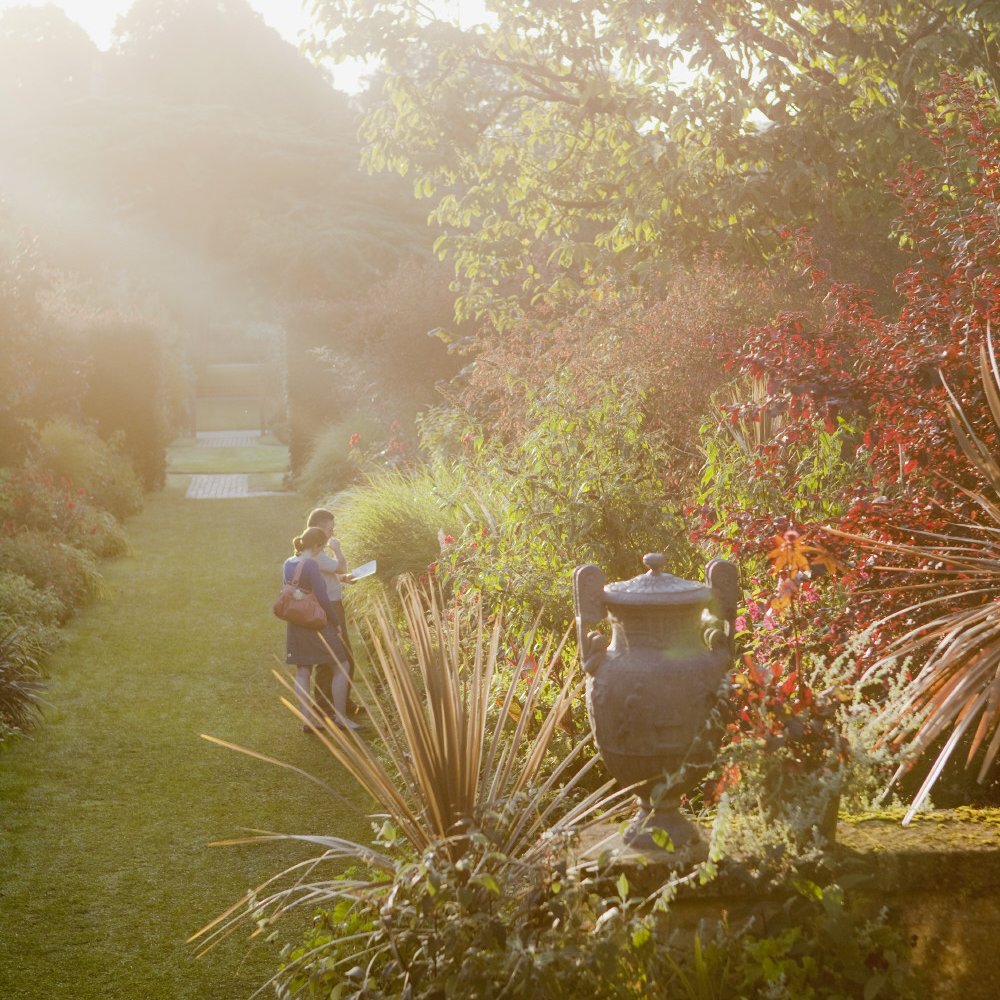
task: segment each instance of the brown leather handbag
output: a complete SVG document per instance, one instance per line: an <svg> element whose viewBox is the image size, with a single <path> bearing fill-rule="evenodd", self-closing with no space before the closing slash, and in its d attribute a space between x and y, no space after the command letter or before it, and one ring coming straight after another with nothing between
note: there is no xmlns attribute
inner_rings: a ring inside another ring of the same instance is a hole
<svg viewBox="0 0 1000 1000"><path fill-rule="evenodd" d="M304 557L299 563L291 581L284 584L273 606L273 612L278 618L295 625L317 630L323 628L327 623L327 616L314 593L299 588L299 581L305 561Z"/></svg>

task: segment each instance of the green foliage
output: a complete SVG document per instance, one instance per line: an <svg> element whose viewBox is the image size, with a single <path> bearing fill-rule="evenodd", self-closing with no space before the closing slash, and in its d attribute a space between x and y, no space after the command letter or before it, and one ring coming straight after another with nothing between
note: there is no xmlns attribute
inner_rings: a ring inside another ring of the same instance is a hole
<svg viewBox="0 0 1000 1000"><path fill-rule="evenodd" d="M53 626L64 620L65 612L63 603L54 591L38 588L24 576L4 570L0 572L0 614L12 620L18 625L33 623L39 626Z"/></svg>
<svg viewBox="0 0 1000 1000"><path fill-rule="evenodd" d="M48 422L40 431L36 461L56 478L69 480L75 487L83 489L89 502L121 521L142 510L143 494L142 486L128 459L114 443L108 443L89 427L63 419ZM114 439L120 446L121 436Z"/></svg>
<svg viewBox="0 0 1000 1000"><path fill-rule="evenodd" d="M815 419L812 436L806 441L784 433L782 418L767 407L764 383L756 379L730 387L727 406L715 405L713 415L702 425L702 447L705 459L697 500L705 536L729 549L735 558L755 555L761 560L762 544L774 534L781 518L800 524L818 524L844 514L850 502L844 498L852 484L867 480L864 457L857 454L857 432L843 417L834 421ZM764 564L758 560L753 569L761 570Z"/></svg>
<svg viewBox="0 0 1000 1000"><path fill-rule="evenodd" d="M66 525L71 543L97 559L106 559L119 557L129 552L129 545L123 528L109 512L96 509L88 504L78 504Z"/></svg>
<svg viewBox="0 0 1000 1000"><path fill-rule="evenodd" d="M0 612L0 748L6 740L20 732L30 729L37 720L40 708L41 673L39 667L39 662L45 651L30 630L24 627L19 627Z"/></svg>
<svg viewBox="0 0 1000 1000"><path fill-rule="evenodd" d="M37 665L41 667L55 649L61 645L63 638L58 626L67 616L66 607L55 592L37 587L23 575L0 570L0 619L23 631L37 652Z"/></svg>
<svg viewBox="0 0 1000 1000"><path fill-rule="evenodd" d="M762 922L754 921L749 932L731 933L724 924L701 960L719 976L719 993L688 995L697 996L728 996L752 998L793 997L797 1000L864 997L868 1000L917 1000L928 995L926 979L910 964L910 949L901 932L891 925L884 910L870 918L848 904L844 890L836 884L823 886L797 876L790 880L793 893L780 913Z"/></svg>
<svg viewBox="0 0 1000 1000"><path fill-rule="evenodd" d="M5 240L6 233L0 229L0 327L3 331L3 350L0 354L0 468L20 464L31 449L40 423L58 413L73 413L84 388L79 370L78 351L47 313L40 301L50 284L43 275L40 256L32 243L24 240Z"/></svg>
<svg viewBox="0 0 1000 1000"><path fill-rule="evenodd" d="M29 466L18 469L0 469L0 524L5 532L12 533L24 529L34 530L64 539L96 557L110 557L123 554L128 546L122 529L113 515L89 503L84 487L74 487L68 479L56 480L50 471Z"/></svg>
<svg viewBox="0 0 1000 1000"><path fill-rule="evenodd" d="M522 611L526 624L540 613L546 626L560 632L568 622L572 568L589 561L600 565L611 579L629 578L642 571L641 555L649 551L665 552L670 570L681 577L698 572L677 505L663 474L667 464L660 437L646 432L641 396L626 386L580 384L566 376L554 378L526 400L523 437L510 445L470 428L457 443L446 416L438 436L431 420L426 423L426 445L441 451L458 445L463 457L455 463L465 483L452 499L462 511L464 526L447 550L447 565L455 586L488 594L491 600Z"/></svg>
<svg viewBox="0 0 1000 1000"><path fill-rule="evenodd" d="M996 64L987 54L997 40L1000 18L995 5L942 0L852 5L721 2L531 3L503 0L491 4L489 20L466 29L410 0L321 0L316 4L328 37L323 53L381 58L386 68L385 92L364 126L369 164L407 175L418 197L436 199L431 216L439 231L438 252L453 259L462 284L461 315L487 315L502 326L519 313L523 298L579 302L580 286L596 286L610 274L652 283L663 257L711 244L757 258L774 250L782 226L817 225L846 262L890 232L885 182L901 156L922 153L918 94L952 66L997 84ZM888 278L884 259L874 265Z"/></svg>
<svg viewBox="0 0 1000 1000"><path fill-rule="evenodd" d="M310 301L299 305L288 315L285 342L285 362L287 386L288 441L292 473L296 475L302 470L313 448L317 434L324 428L345 421L351 406L348 392L338 384L338 373L317 354L330 339L330 330L334 328L339 314L337 304L331 301Z"/></svg>
<svg viewBox="0 0 1000 1000"><path fill-rule="evenodd" d="M4 10L0 17L0 104L12 98L36 108L67 100L78 99L86 95L88 77L100 55L94 43L83 28L71 20L63 10L54 4L47 4L41 8L24 5Z"/></svg>
<svg viewBox="0 0 1000 1000"><path fill-rule="evenodd" d="M378 912L372 904L351 907L346 901L317 916L301 947L287 948L281 996L292 996L298 991L309 997L411 997L425 1000L445 996L547 1000L564 997L641 997L651 984L629 939L629 923L617 918L619 899L613 876L581 877L568 871L559 857L527 867L501 866L498 853L481 839L457 863L436 851L399 868L393 876L391 902Z"/></svg>
<svg viewBox="0 0 1000 1000"><path fill-rule="evenodd" d="M918 1000L928 995L925 978L911 965L909 945L883 912L871 916L850 902L840 885L821 886L797 876L784 886L785 905L765 917L756 915L736 928L725 920L704 919L692 934L681 911L664 916L634 897L624 874L574 871L555 859L507 884L475 877L484 863L475 855L461 868L439 857L427 857L397 873L391 905L376 915L370 907L352 906L346 899L318 915L300 947L288 948L279 995L329 998L470 996L487 1000L502 996L528 1000L583 996L606 1000L660 996L692 1000L796 998ZM366 942L392 942L395 961L370 963ZM352 888L344 879L345 898Z"/></svg>
<svg viewBox="0 0 1000 1000"><path fill-rule="evenodd" d="M315 437L311 453L296 481L296 487L302 495L316 502L321 502L354 484L362 471L362 452L350 443L355 433L363 440L376 439L380 432L379 424L373 418L359 417L324 427Z"/></svg>
<svg viewBox="0 0 1000 1000"><path fill-rule="evenodd" d="M190 328L195 347L218 336L217 322L252 322L284 305L310 299L348 297L392 268L398 256L426 250L425 213L412 203L407 186L394 178L370 178L358 166L356 109L330 86L324 72L264 24L246 2L204 3L135 3L121 21L113 50L71 59L85 68L65 82L60 71L61 34L39 17L28 30L0 40L0 64L23 69L27 51L52 53L31 72L53 92L68 91L40 114L35 96L16 86L4 91L0 73L0 140L9 153L2 166L6 203L18 222L39 234L54 255L82 274L95 276L108 269L147 288ZM13 22L14 12L6 11L1 23ZM104 224L111 214L119 221L113 228Z"/></svg>
<svg viewBox="0 0 1000 1000"><path fill-rule="evenodd" d="M0 537L0 564L9 572L26 577L37 589L50 591L62 602L67 616L78 608L94 601L100 595L102 578L98 572L93 557L81 549L40 531L25 530L9 536Z"/></svg>
<svg viewBox="0 0 1000 1000"><path fill-rule="evenodd" d="M320 68L301 58L295 47L276 35L245 0L232 0L208 5L187 0L136 0L115 23L114 59L110 68L115 88L183 105L211 94L217 104L272 119L331 124L331 109L343 111L330 95L328 83ZM267 65L270 72L262 75L260 67Z"/></svg>
<svg viewBox="0 0 1000 1000"><path fill-rule="evenodd" d="M46 532L64 531L78 500L83 500L68 481L58 482L50 473L29 466L18 468L0 468L0 521L8 533L24 528Z"/></svg>

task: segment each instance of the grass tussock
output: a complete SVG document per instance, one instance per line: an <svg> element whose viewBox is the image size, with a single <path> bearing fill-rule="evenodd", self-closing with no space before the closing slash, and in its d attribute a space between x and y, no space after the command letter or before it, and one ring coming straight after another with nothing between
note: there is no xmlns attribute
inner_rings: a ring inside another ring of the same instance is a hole
<svg viewBox="0 0 1000 1000"><path fill-rule="evenodd" d="M193 936L206 952L241 927L250 925L256 933L303 906L313 909L348 899L365 908L374 908L413 858L442 851L455 862L485 838L491 845L490 864L521 871L550 851L554 838L567 837L628 798L612 791L612 781L587 792L582 787L597 758L585 759L590 736L573 737L567 750L553 757L553 743L584 683L577 672L563 673L562 644L550 640L529 671L526 658L512 665L505 661L506 637L502 615L486 622L480 607L470 615L445 604L440 595L407 579L401 582L402 625L386 601L380 604L368 625L370 664L356 693L374 729L373 746L355 732L333 728L319 739L332 760L351 775L387 819L379 838L386 849L347 840L328 831L291 837L321 849L321 853L266 880ZM263 835L220 842L220 846L287 840L288 836ZM343 878L346 861L365 867L371 877ZM207 740L261 759L261 754L210 735ZM289 688L284 705L301 718ZM315 784L332 792L330 781L316 777ZM529 634L520 645L531 650L535 636Z"/></svg>

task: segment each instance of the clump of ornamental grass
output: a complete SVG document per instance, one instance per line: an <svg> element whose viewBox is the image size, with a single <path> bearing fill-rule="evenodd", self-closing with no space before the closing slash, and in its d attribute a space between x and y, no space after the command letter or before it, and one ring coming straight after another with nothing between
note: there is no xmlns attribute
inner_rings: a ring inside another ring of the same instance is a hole
<svg viewBox="0 0 1000 1000"><path fill-rule="evenodd" d="M26 627L19 627L4 615L0 619L0 746L7 736L31 729L38 720L41 709L41 691L43 687L39 658L43 653Z"/></svg>
<svg viewBox="0 0 1000 1000"><path fill-rule="evenodd" d="M415 577L428 573L428 567L440 558L439 532L458 534L460 525L450 498L457 492L461 481L460 471L440 466L424 466L409 470L387 470L371 475L367 481L341 493L329 502L337 517L337 534L352 566L374 559L378 565L378 579L387 583L407 573ZM370 610L366 599L363 610Z"/></svg>
<svg viewBox="0 0 1000 1000"><path fill-rule="evenodd" d="M382 823L375 845L358 844L329 834L260 834L222 844L264 843L289 840L313 844L320 853L271 877L194 935L204 952L242 926L266 934L279 919L302 906L323 912L331 932L295 954L273 981L284 986L320 967L333 983L348 972L374 984L379 976L419 980L430 939L403 962L393 927L407 918L401 901L412 891L415 870L432 869L440 887L437 903L453 897L467 917L470 905L486 910L519 905L518 897L547 879L553 856L566 858L565 846L588 824L619 815L627 800L626 792L612 792L612 781L588 791L584 778L598 759L587 752L591 736L573 737L559 760L551 750L571 705L583 693L580 673L566 670L562 643L552 639L528 661L534 635L516 643L526 653L511 671L505 664L505 626L501 613L488 619L480 604L461 608L447 605L439 591L405 578L398 589L403 621L384 599L376 605L367 627L371 665L355 688L355 697L367 711L373 746L356 733L334 727L319 736L324 747L376 802ZM408 940L438 933L438 924L416 917L407 926ZM210 741L298 771L263 755L206 735ZM287 679L275 672L289 692L281 701L301 719ZM319 777L306 776L334 797L338 793Z"/></svg>

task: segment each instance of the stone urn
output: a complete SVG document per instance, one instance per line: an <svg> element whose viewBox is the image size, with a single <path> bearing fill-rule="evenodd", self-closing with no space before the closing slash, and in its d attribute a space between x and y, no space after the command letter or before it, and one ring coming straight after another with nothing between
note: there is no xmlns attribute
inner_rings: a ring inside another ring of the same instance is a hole
<svg viewBox="0 0 1000 1000"><path fill-rule="evenodd" d="M640 809L624 835L632 847L652 850L665 845L668 838L675 851L691 849L702 842L700 830L679 812L680 798L694 790L713 761L721 734L714 712L727 690L732 654L731 638L739 591L738 570L732 563L717 559L707 564L705 585L664 573L665 556L657 553L644 556L647 572L630 580L606 584L602 569L592 564L574 570L574 599L578 642L587 685L588 714L598 747L611 775L624 787L635 787ZM611 641L594 627L607 617L611 624Z"/></svg>

